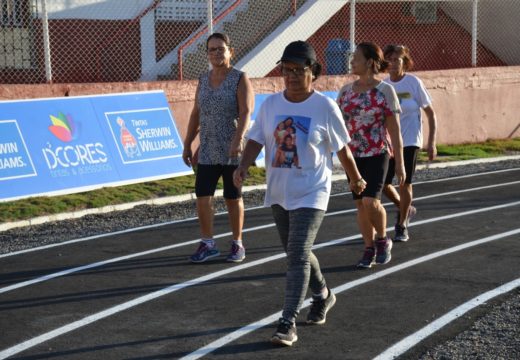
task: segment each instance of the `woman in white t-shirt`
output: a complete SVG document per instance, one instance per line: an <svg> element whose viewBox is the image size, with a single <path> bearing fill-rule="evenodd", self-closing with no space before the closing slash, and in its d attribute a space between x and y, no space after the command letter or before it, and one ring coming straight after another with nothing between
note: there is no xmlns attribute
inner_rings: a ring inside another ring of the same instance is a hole
<svg viewBox="0 0 520 360"><path fill-rule="evenodd" d="M403 140L403 155L406 174L405 183L399 186L399 193L392 185L394 174L394 161L390 160L389 168L383 191L388 198L396 205L399 211L395 228L394 241L407 241L409 236L407 228L411 217L415 215L416 209L412 205L413 192L412 187L412 179L415 171L417 156L423 144L421 109L423 109L428 119L429 131L426 149L430 161L436 157L436 116L432 104L431 98L421 80L415 76L407 73L414 65L408 48L401 45L390 45L384 48L385 59L389 62L389 77L383 80L394 87L398 96L402 112L400 116L401 133Z"/></svg>
<svg viewBox="0 0 520 360"><path fill-rule="evenodd" d="M327 311L334 305L336 298L327 286L316 257L311 250L328 204L331 187L332 165L331 153L336 152L351 181L351 190L358 193L364 190L365 183L357 169L352 154L346 145L350 139L339 109L333 100L314 90L311 83L320 75L321 67L317 62L314 49L307 42L297 41L287 46L279 63L286 89L267 98L261 107L250 131L241 162L234 174L235 186L240 187L247 174L248 169L265 145L266 153L267 187L264 204L271 207L280 238L287 255L287 270L284 308L276 331L270 341L274 343L289 346L297 340L295 322L309 286L313 294L313 302L306 321L311 324L325 324ZM286 129L292 127L295 133L285 137L286 142L281 144L274 135L275 129L280 128L283 121Z"/></svg>

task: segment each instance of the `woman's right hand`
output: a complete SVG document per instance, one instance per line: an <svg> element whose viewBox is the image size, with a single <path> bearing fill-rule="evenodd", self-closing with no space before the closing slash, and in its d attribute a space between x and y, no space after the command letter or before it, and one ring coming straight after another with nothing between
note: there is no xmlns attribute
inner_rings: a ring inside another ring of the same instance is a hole
<svg viewBox="0 0 520 360"><path fill-rule="evenodd" d="M185 164L190 167L192 166L192 156L193 158L192 152L190 147L184 147L183 153L182 154L182 158Z"/></svg>
<svg viewBox="0 0 520 360"><path fill-rule="evenodd" d="M365 180L362 178L360 178L360 179L356 181L352 181L349 183L350 189L353 192L358 195L360 195L365 189L367 184Z"/></svg>

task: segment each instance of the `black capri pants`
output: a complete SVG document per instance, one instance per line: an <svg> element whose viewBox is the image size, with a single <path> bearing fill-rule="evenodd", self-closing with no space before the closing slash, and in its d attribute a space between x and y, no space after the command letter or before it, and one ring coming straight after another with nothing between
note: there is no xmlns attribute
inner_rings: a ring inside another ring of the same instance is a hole
<svg viewBox="0 0 520 360"><path fill-rule="evenodd" d="M235 187L233 183L233 172L239 166L235 165L212 165L198 164L197 168L195 186L195 192L197 197L214 196L219 178L222 176L223 180L224 190L223 195L225 199L238 199L242 197L241 189Z"/></svg>
<svg viewBox="0 0 520 360"><path fill-rule="evenodd" d="M390 156L386 153L369 157L356 157L355 159L356 165L362 177L367 183L365 190L359 195L353 192L352 195L354 200L358 200L364 197L372 197L380 200L385 179L387 174Z"/></svg>
<svg viewBox="0 0 520 360"><path fill-rule="evenodd" d="M408 146L403 148L403 160L406 174L405 183L410 185L412 182L413 176L415 172L418 154L419 154L420 148L415 146ZM389 166L385 182L385 184L392 184L395 173L395 159L392 157L389 162Z"/></svg>

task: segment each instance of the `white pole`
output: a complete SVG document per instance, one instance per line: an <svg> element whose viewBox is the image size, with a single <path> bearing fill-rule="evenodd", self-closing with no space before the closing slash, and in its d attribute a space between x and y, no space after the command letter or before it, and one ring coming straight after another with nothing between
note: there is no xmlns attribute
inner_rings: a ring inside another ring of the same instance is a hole
<svg viewBox="0 0 520 360"><path fill-rule="evenodd" d="M213 0L207 0L207 12L208 32L208 36L212 34L213 34ZM208 67L210 71L211 69L211 65L208 60Z"/></svg>
<svg viewBox="0 0 520 360"><path fill-rule="evenodd" d="M149 11L140 21L140 30L141 52L141 80L156 80L156 75L151 72L156 63L156 51L155 16L154 11Z"/></svg>
<svg viewBox="0 0 520 360"><path fill-rule="evenodd" d="M52 65L51 61L50 42L49 30L48 21L48 15L46 5L46 0L42 0L42 14L43 36L44 48L45 70L47 83L52 83Z"/></svg>
<svg viewBox="0 0 520 360"><path fill-rule="evenodd" d="M213 2L212 0L208 0L207 3L207 12L208 30L208 35L211 35L213 32Z"/></svg>
<svg viewBox="0 0 520 360"><path fill-rule="evenodd" d="M475 67L477 66L477 50L478 28L478 0L473 0L472 32L472 66Z"/></svg>
<svg viewBox="0 0 520 360"><path fill-rule="evenodd" d="M355 38L356 16L356 0L350 0L350 53L354 53L356 45L355 44ZM351 69L350 58L349 59L348 57L347 62L348 73L351 73Z"/></svg>

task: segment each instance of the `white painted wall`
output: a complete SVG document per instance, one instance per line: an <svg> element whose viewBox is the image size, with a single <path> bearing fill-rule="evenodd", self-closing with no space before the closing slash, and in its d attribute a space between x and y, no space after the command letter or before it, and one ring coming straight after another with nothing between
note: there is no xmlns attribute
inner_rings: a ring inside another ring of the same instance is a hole
<svg viewBox="0 0 520 360"><path fill-rule="evenodd" d="M153 3L153 0L46 0L49 19L77 19L116 20L133 19ZM160 20L197 21L205 20L207 16L207 0L163 0L157 8L157 17ZM214 4L214 14L216 15L233 0L213 0ZM41 0L38 2L39 14L41 14Z"/></svg>
<svg viewBox="0 0 520 360"><path fill-rule="evenodd" d="M107 20L116 20L133 19L154 2L152 0L46 0L46 6L48 13L49 20L58 19L74 19ZM38 1L38 13L42 15L42 1Z"/></svg>

